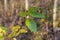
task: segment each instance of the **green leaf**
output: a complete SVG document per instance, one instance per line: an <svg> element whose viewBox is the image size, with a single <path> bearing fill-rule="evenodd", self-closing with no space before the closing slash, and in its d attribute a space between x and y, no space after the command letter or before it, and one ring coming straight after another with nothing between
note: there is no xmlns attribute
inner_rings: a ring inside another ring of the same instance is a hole
<svg viewBox="0 0 60 40"><path fill-rule="evenodd" d="M6 27L0 26L1 29L6 31L7 33L8 29Z"/></svg>
<svg viewBox="0 0 60 40"><path fill-rule="evenodd" d="M18 31L19 28L20 30L20 26L18 25L14 26L13 25L12 31L16 31L14 32Z"/></svg>
<svg viewBox="0 0 60 40"><path fill-rule="evenodd" d="M37 26L34 20L30 19L27 19L25 23L28 28L33 32L37 32Z"/></svg>
<svg viewBox="0 0 60 40"><path fill-rule="evenodd" d="M4 37L2 36L0 36L0 40L4 40Z"/></svg>
<svg viewBox="0 0 60 40"><path fill-rule="evenodd" d="M31 9L30 7L28 11L30 12L34 12L38 10L38 7L31 7Z"/></svg>
<svg viewBox="0 0 60 40"><path fill-rule="evenodd" d="M20 16L25 17L26 17L27 13L28 12L22 12L21 11Z"/></svg>
<svg viewBox="0 0 60 40"><path fill-rule="evenodd" d="M45 16L44 15L39 13L40 12L30 12L29 15L36 18L45 18Z"/></svg>
<svg viewBox="0 0 60 40"><path fill-rule="evenodd" d="M33 16L31 17L41 18L45 18L45 15L42 14L38 12L37 13L38 7L31 7L28 11L28 15Z"/></svg>
<svg viewBox="0 0 60 40"><path fill-rule="evenodd" d="M17 37L20 33L27 33L27 30L25 29L21 29L16 33Z"/></svg>
<svg viewBox="0 0 60 40"><path fill-rule="evenodd" d="M4 40L4 38L3 33L4 35L6 31L7 33L8 29L6 27L2 26L0 26L0 40Z"/></svg>
<svg viewBox="0 0 60 40"><path fill-rule="evenodd" d="M18 36L16 34L17 32L20 28L20 26L18 25L14 26L13 25L12 32L12 36Z"/></svg>
<svg viewBox="0 0 60 40"><path fill-rule="evenodd" d="M14 37L18 36L16 34L16 32L12 32L12 36Z"/></svg>

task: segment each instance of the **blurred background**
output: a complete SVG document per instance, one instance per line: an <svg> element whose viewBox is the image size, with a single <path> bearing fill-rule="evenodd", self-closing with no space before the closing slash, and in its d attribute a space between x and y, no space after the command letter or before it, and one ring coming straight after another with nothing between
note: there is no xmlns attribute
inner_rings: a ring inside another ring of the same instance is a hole
<svg viewBox="0 0 60 40"><path fill-rule="evenodd" d="M60 30L57 30L59 27L60 29L60 0L58 0L57 4L58 6L57 7L57 11L56 18L57 16L56 21L55 26L56 24L56 31L53 27L53 12L54 0L29 0L29 8L35 6L35 7L39 7L39 10L38 11L46 16L46 18L45 19L41 19L35 18L38 28L37 34L32 33L30 30L26 33L20 34L19 36L15 37L17 40L60 40L60 33L59 32ZM25 11L25 0L7 0L5 3L5 0L0 0L0 26L4 26L8 28L9 30L9 26L10 27L12 22L13 22L16 17L18 18L16 19L15 23L12 24L15 25L20 25L22 29L23 28L26 28L27 30L27 28L24 23L25 22L25 18L22 17L18 15L17 17L17 13L18 14L21 12ZM11 38L10 40L12 40Z"/></svg>

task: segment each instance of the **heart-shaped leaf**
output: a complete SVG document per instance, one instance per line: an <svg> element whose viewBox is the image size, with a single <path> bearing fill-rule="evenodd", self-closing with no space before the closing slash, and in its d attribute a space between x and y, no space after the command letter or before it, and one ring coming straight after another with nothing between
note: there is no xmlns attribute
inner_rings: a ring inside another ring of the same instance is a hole
<svg viewBox="0 0 60 40"><path fill-rule="evenodd" d="M37 32L37 26L34 20L30 19L27 19L25 23L28 28L33 32Z"/></svg>
<svg viewBox="0 0 60 40"><path fill-rule="evenodd" d="M27 13L28 12L22 12L21 11L20 16L25 17L26 17Z"/></svg>

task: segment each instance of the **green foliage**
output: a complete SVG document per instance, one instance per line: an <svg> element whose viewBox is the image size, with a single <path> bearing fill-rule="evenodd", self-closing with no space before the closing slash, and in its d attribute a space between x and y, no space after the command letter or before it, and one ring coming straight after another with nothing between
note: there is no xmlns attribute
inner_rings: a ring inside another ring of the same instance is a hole
<svg viewBox="0 0 60 40"><path fill-rule="evenodd" d="M18 32L22 33L26 33L28 31L26 29L22 29Z"/></svg>
<svg viewBox="0 0 60 40"><path fill-rule="evenodd" d="M40 8L36 7L33 7L29 8L28 12L22 12L21 11L20 16L25 17L27 17L27 15L30 16L37 18L44 18L46 17L42 14L38 12L38 9ZM36 32L37 31L37 27L35 21L31 19L26 19L25 25L26 23L26 25L31 31Z"/></svg>
<svg viewBox="0 0 60 40"><path fill-rule="evenodd" d="M26 17L27 13L28 12L22 12L21 11L20 16L25 17Z"/></svg>
<svg viewBox="0 0 60 40"><path fill-rule="evenodd" d="M18 31L19 28L20 30L20 26L18 25L14 26L13 25L12 31L16 31L14 32Z"/></svg>
<svg viewBox="0 0 60 40"><path fill-rule="evenodd" d="M6 27L0 26L1 29L6 31L7 33L8 29Z"/></svg>
<svg viewBox="0 0 60 40"><path fill-rule="evenodd" d="M20 28L20 26L18 25L14 26L13 25L12 32L12 36L17 36L16 33Z"/></svg>
<svg viewBox="0 0 60 40"><path fill-rule="evenodd" d="M20 26L18 25L14 26L13 25L12 31L12 36L15 37L19 35L21 33L26 33L28 31L25 29L20 29ZM11 35L11 34L8 36L9 38Z"/></svg>
<svg viewBox="0 0 60 40"><path fill-rule="evenodd" d="M16 34L17 36L22 33L27 33L27 30L25 29L20 29Z"/></svg>
<svg viewBox="0 0 60 40"><path fill-rule="evenodd" d="M4 40L4 35L7 33L8 29L2 26L0 26L0 40Z"/></svg>
<svg viewBox="0 0 60 40"><path fill-rule="evenodd" d="M40 12L32 12L28 14L31 16L37 18L45 18L45 16L44 15L39 13Z"/></svg>
<svg viewBox="0 0 60 40"><path fill-rule="evenodd" d="M34 20L30 19L27 19L25 23L28 28L32 31L35 32L37 32L37 26Z"/></svg>
<svg viewBox="0 0 60 40"><path fill-rule="evenodd" d="M31 7L28 12L29 12L29 15L33 17L40 18L44 18L46 17L42 14L36 11L39 9L36 7Z"/></svg>
<svg viewBox="0 0 60 40"><path fill-rule="evenodd" d="M31 12L35 12L40 8L36 7L31 7L31 9L30 7L28 11Z"/></svg>
<svg viewBox="0 0 60 40"><path fill-rule="evenodd" d="M46 17L42 14L36 11L39 9L36 7L32 7L27 11L29 12L22 12L21 11L20 16L25 17L26 17L27 14L33 17L38 18L44 18Z"/></svg>
<svg viewBox="0 0 60 40"><path fill-rule="evenodd" d="M4 37L0 35L0 40L4 40Z"/></svg>

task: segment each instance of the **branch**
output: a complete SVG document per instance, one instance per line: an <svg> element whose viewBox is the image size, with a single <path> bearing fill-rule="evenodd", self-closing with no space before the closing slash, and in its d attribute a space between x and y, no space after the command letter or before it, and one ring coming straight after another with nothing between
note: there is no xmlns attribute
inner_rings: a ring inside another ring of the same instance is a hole
<svg viewBox="0 0 60 40"><path fill-rule="evenodd" d="M53 11L53 27L55 27L55 23L56 19L57 15L56 17L57 13L57 4L58 0L54 0L54 4Z"/></svg>
<svg viewBox="0 0 60 40"><path fill-rule="evenodd" d="M7 10L7 0L4 0L4 6L6 12Z"/></svg>
<svg viewBox="0 0 60 40"><path fill-rule="evenodd" d="M25 7L26 11L27 11L29 7L29 3L27 2L30 0L25 0Z"/></svg>

